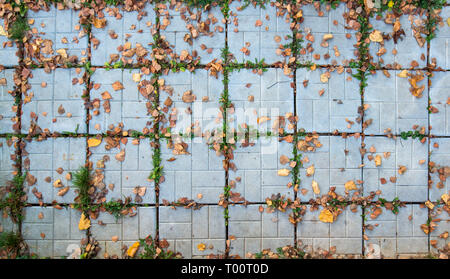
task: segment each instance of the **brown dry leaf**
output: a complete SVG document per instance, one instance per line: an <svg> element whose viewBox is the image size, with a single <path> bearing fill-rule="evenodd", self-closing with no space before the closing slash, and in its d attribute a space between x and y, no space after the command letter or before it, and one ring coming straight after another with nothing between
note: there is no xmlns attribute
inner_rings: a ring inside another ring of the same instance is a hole
<svg viewBox="0 0 450 279"><path fill-rule="evenodd" d="M325 223L333 223L334 221L334 217L331 211L327 209L323 209L320 214L319 216L319 220Z"/></svg>
<svg viewBox="0 0 450 279"><path fill-rule="evenodd" d="M92 138L88 139L88 147L95 147L101 144L102 140L100 139L95 138Z"/></svg>
<svg viewBox="0 0 450 279"><path fill-rule="evenodd" d="M95 27L99 29L100 29L106 26L106 20L105 18L101 19L94 17L93 22L94 27Z"/></svg>
<svg viewBox="0 0 450 279"><path fill-rule="evenodd" d="M3 26L1 24L0 26L0 36L3 36L8 37L8 33L5 31Z"/></svg>
<svg viewBox="0 0 450 279"><path fill-rule="evenodd" d="M79 226L79 230L88 230L86 229L90 228L91 224L90 220L83 214L85 213L82 213L79 223L78 228Z"/></svg>
<svg viewBox="0 0 450 279"><path fill-rule="evenodd" d="M138 195L142 197L145 195L146 191L146 187L144 186L138 186L133 189L133 193Z"/></svg>
<svg viewBox="0 0 450 279"><path fill-rule="evenodd" d="M58 191L57 195L59 196L63 196L69 191L70 187L68 186L66 187L65 187L62 189Z"/></svg>
<svg viewBox="0 0 450 279"><path fill-rule="evenodd" d="M383 42L383 38L381 32L377 30L375 30L369 35L369 39L373 42Z"/></svg>
<svg viewBox="0 0 450 279"><path fill-rule="evenodd" d="M306 169L306 174L308 177L314 175L315 171L315 167L314 164L312 165Z"/></svg>
<svg viewBox="0 0 450 279"><path fill-rule="evenodd" d="M182 98L183 102L187 103L191 103L195 101L196 100L196 96L194 94L193 95L191 90L184 92Z"/></svg>
<svg viewBox="0 0 450 279"><path fill-rule="evenodd" d="M345 189L348 191L353 190L357 190L357 187L354 181L352 180L348 181L345 184Z"/></svg>
<svg viewBox="0 0 450 279"><path fill-rule="evenodd" d="M61 115L65 113L65 110L62 104L58 107L58 113Z"/></svg>
<svg viewBox="0 0 450 279"><path fill-rule="evenodd" d="M262 26L262 21L258 19L257 21L256 19L255 26L257 27Z"/></svg>
<svg viewBox="0 0 450 279"><path fill-rule="evenodd" d="M63 59L67 59L68 57L68 56L66 51L67 50L62 48L55 51L59 54L60 54Z"/></svg>
<svg viewBox="0 0 450 279"><path fill-rule="evenodd" d="M120 152L115 155L115 159L121 162L123 162L125 158L125 149L122 149Z"/></svg>
<svg viewBox="0 0 450 279"><path fill-rule="evenodd" d="M286 169L281 169L279 170L278 171L278 176L288 176L290 174L290 170Z"/></svg>
<svg viewBox="0 0 450 279"><path fill-rule="evenodd" d="M287 164L290 160L289 159L286 155L281 155L280 158L280 163L283 165Z"/></svg>
<svg viewBox="0 0 450 279"><path fill-rule="evenodd" d="M117 242L119 239L119 237L117 236L112 236L111 239L113 242Z"/></svg>
<svg viewBox="0 0 450 279"><path fill-rule="evenodd" d="M312 184L313 191L316 195L320 194L320 189L318 183L314 180L313 179Z"/></svg>
<svg viewBox="0 0 450 279"><path fill-rule="evenodd" d="M401 175L405 173L407 169L406 166L399 165L398 173Z"/></svg>
<svg viewBox="0 0 450 279"><path fill-rule="evenodd" d="M327 83L329 79L328 77L328 73L323 73L325 74L321 74L320 77L320 81L323 83Z"/></svg>
<svg viewBox="0 0 450 279"><path fill-rule="evenodd" d="M116 91L120 90L124 88L122 83L118 81L117 81L113 83L112 86L115 91Z"/></svg>

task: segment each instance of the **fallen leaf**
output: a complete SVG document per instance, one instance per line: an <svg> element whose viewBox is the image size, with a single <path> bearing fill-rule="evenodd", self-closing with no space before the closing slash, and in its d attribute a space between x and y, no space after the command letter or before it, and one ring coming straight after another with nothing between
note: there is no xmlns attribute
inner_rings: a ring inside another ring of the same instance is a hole
<svg viewBox="0 0 450 279"><path fill-rule="evenodd" d="M106 25L106 20L105 18L101 19L94 17L93 22L94 27L99 28L99 29L105 27Z"/></svg>
<svg viewBox="0 0 450 279"><path fill-rule="evenodd" d="M204 251L206 249L206 245L202 243L201 243L197 245L197 249L200 251Z"/></svg>
<svg viewBox="0 0 450 279"><path fill-rule="evenodd" d="M312 184L313 191L316 195L320 194L320 189L318 183L314 180L313 179Z"/></svg>
<svg viewBox="0 0 450 279"><path fill-rule="evenodd" d="M133 245L128 248L127 253L128 256L133 258L135 255L140 245L140 244L137 240Z"/></svg>
<svg viewBox="0 0 450 279"><path fill-rule="evenodd" d="M136 73L132 74L132 80L137 83L140 82L141 78L141 74L139 73Z"/></svg>
<svg viewBox="0 0 450 279"><path fill-rule="evenodd" d="M381 32L377 30L375 30L369 35L369 39L373 42L382 42L383 40L383 38Z"/></svg>
<svg viewBox="0 0 450 279"><path fill-rule="evenodd" d="M82 213L79 223L78 228L79 226L79 230L88 230L86 229L90 228L91 224L90 220L83 214L85 213Z"/></svg>
<svg viewBox="0 0 450 279"><path fill-rule="evenodd" d="M115 159L121 162L123 162L125 158L125 149L122 149L120 152L115 155Z"/></svg>
<svg viewBox="0 0 450 279"><path fill-rule="evenodd" d="M380 155L376 155L375 158L374 162L375 160L375 166L381 166L381 161L382 163L381 158L381 156Z"/></svg>
<svg viewBox="0 0 450 279"><path fill-rule="evenodd" d="M314 164L312 165L306 169L306 174L308 177L314 175L315 171L315 167Z"/></svg>
<svg viewBox="0 0 450 279"><path fill-rule="evenodd" d="M290 170L286 169L281 169L279 170L278 171L278 176L288 176L290 174Z"/></svg>
<svg viewBox="0 0 450 279"><path fill-rule="evenodd" d="M319 216L319 220L325 223L333 223L334 221L334 217L331 211L327 209L323 209L320 214Z"/></svg>
<svg viewBox="0 0 450 279"><path fill-rule="evenodd" d="M92 138L88 139L88 147L95 147L101 144L102 140L100 139L95 138Z"/></svg>
<svg viewBox="0 0 450 279"><path fill-rule="evenodd" d="M357 187L354 181L352 180L348 181L345 184L345 189L348 191L353 190L357 190Z"/></svg>
<svg viewBox="0 0 450 279"><path fill-rule="evenodd" d="M116 91L120 90L124 88L122 83L118 81L117 81L113 83L112 86L115 91Z"/></svg>
<svg viewBox="0 0 450 279"><path fill-rule="evenodd" d="M281 155L280 158L280 160L279 160L282 165L283 165L287 164L290 160L289 159L286 155Z"/></svg>

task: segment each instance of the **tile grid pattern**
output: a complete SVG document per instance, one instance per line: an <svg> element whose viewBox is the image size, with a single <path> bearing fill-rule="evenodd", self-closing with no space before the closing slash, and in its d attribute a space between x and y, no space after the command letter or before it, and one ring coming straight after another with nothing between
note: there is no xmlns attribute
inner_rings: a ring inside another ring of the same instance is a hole
<svg viewBox="0 0 450 279"><path fill-rule="evenodd" d="M430 141L428 141L428 151L430 151ZM363 169L361 169L361 172L362 178L364 178ZM430 135L431 134L429 130L428 132L428 139ZM294 92L297 92L297 88L294 88ZM429 53L428 51L427 59L429 59ZM430 123L430 120L428 116L428 123ZM89 124L87 127L89 134ZM428 95L430 89L428 87ZM364 97L362 94L362 102ZM89 115L89 112L87 112L87 115ZM296 67L294 70L295 73L296 69ZM374 135L377 136L382 136L380 135ZM429 190L428 192L428 197L429 195ZM88 93L89 95L89 91L88 89ZM447 136L443 136L444 138ZM19 168L21 167L19 164ZM297 83L295 82L294 82L295 84ZM18 113L19 115L21 114L19 113ZM363 122L364 121L360 122L363 123ZM410 203L413 204L415 203ZM429 174L428 176L430 176ZM361 179L363 180L365 179ZM447 70L448 72L448 69ZM295 100L294 101L295 103ZM294 147L295 149L295 146ZM429 153L430 155L430 152Z"/></svg>

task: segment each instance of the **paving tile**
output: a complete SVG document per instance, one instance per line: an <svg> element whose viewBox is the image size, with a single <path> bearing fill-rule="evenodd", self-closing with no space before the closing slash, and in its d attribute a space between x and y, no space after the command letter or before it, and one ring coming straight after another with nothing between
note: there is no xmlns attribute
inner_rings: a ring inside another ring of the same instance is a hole
<svg viewBox="0 0 450 279"><path fill-rule="evenodd" d="M450 241L448 237L444 237L450 232L450 219L448 214L440 207L440 209L435 209L430 215L438 226L430 233L430 244L436 243L435 245L430 245L430 248L433 253L437 253L439 249L446 247ZM436 220L440 219L440 221Z"/></svg>
<svg viewBox="0 0 450 279"><path fill-rule="evenodd" d="M344 4L339 4L336 8L328 11L322 5L321 10L324 14L320 16L317 10L311 5L302 6L304 20L301 24L301 30L304 36L302 45L304 49L300 56L300 61L304 62L309 61L322 65L331 64L347 65L352 60L356 60L355 49L356 40L355 31L348 27L342 14L349 12ZM333 38L327 41L322 38L327 34L332 34ZM305 39L307 34L314 36L314 41Z"/></svg>
<svg viewBox="0 0 450 279"><path fill-rule="evenodd" d="M223 208L218 206L204 206L197 210L181 208L160 207L160 239L166 238L170 245L169 247L177 252L181 252L185 258L204 258L210 254L223 254L225 250L225 221L223 217ZM199 249L203 245L205 245L205 250Z"/></svg>
<svg viewBox="0 0 450 279"><path fill-rule="evenodd" d="M283 11L275 6L275 2L271 1L265 5L265 8L249 6L245 7L243 2L234 1L230 5L231 18L228 27L228 45L230 50L237 62L242 63L246 61L255 62L255 59L259 61L263 59L265 63L270 64L281 61L282 62L287 61L286 56L282 54L284 49L284 45L289 44L292 40L292 34L288 14L286 10Z"/></svg>
<svg viewBox="0 0 450 279"><path fill-rule="evenodd" d="M278 247L289 245L293 246L294 225L289 222L289 216L290 212L259 213L259 205L252 205L244 206L239 205L235 206L230 206L229 211L230 218L228 228L229 235L237 238L231 242L230 254L237 254L242 258L246 257L246 253L257 253L265 249L270 249L275 252Z"/></svg>
<svg viewBox="0 0 450 279"><path fill-rule="evenodd" d="M257 141L254 141L254 146L242 147L238 142L238 147L234 153L234 160L232 161L236 166L236 171L229 171L229 183L235 184L235 188L230 191L239 193L247 200L253 202L264 202L268 198L279 193L287 198L294 199L294 192L292 187L287 187L292 180L292 176L278 176L278 169L287 168L287 165L283 165L279 162L279 158L284 155L292 158L293 145L285 142L278 142L278 139L274 137L268 138L261 138Z"/></svg>
<svg viewBox="0 0 450 279"><path fill-rule="evenodd" d="M355 212L353 212L348 208L341 213L333 223L324 223L319 220L319 215L322 209L311 211L310 205L308 206L301 222L297 226L297 240L301 241L303 245L308 245L315 251L321 249L330 250L331 246L336 246L336 254L361 254L362 250L362 225L361 208L357 208Z"/></svg>
<svg viewBox="0 0 450 279"><path fill-rule="evenodd" d="M299 118L298 128L302 128L309 132L332 132L336 130L343 132L361 132L361 124L357 122L359 116L358 109L361 105L361 97L359 91L359 81L351 77L351 74L344 72L340 74L336 72L329 73L331 77L326 80L327 70L323 69L319 69L312 71L303 68L297 70L297 89L296 100L297 114Z"/></svg>
<svg viewBox="0 0 450 279"><path fill-rule="evenodd" d="M16 53L18 49L16 44L14 42L3 36L0 36L0 57L1 65L6 66L17 66L19 62L19 59Z"/></svg>
<svg viewBox="0 0 450 279"><path fill-rule="evenodd" d="M89 123L89 128L92 133L104 133L112 128L123 124L123 130L135 130L141 133L144 128L150 128L151 124L151 118L147 108L149 100L139 93L138 84L133 79L133 74L138 74L140 70L129 70L113 69L109 70L103 69L97 69L90 80L94 83L94 87L90 92L90 100L94 103L94 107L91 111L92 118ZM123 89L115 90L113 84L117 82L122 83ZM110 113L105 109L109 101ZM143 75L142 80L151 78ZM96 89L95 84L101 85ZM111 98L107 97L108 92Z"/></svg>
<svg viewBox="0 0 450 279"><path fill-rule="evenodd" d="M252 72L251 70L244 69L239 71L234 71L230 76L230 81L228 86L230 99L234 105L234 111L230 111L228 121L228 126L237 131L243 131L243 123L251 130L257 130L261 133L271 132L274 135L278 134L279 128L283 128L285 132L293 132L293 126L289 124L288 117L294 115L294 105L293 90L290 86L293 81L292 77L285 76L281 69L269 69L261 75ZM253 101L248 99L253 97ZM281 116L285 119L280 119Z"/></svg>
<svg viewBox="0 0 450 279"><path fill-rule="evenodd" d="M106 26L102 28L92 28L92 34L100 43L96 46L92 46L92 57L91 62L93 66L103 66L107 63L112 64L119 61L116 59L119 59L128 64L137 63L144 63L149 61L153 42L152 31L156 22L156 17L153 5L146 4L142 15L135 11L125 11L112 7L108 7L103 11L106 21ZM139 45L146 50L145 55L137 56L137 53L130 57L130 53L125 53L131 48L135 48ZM117 56L117 58L112 60L110 56ZM128 42L130 45L127 49Z"/></svg>
<svg viewBox="0 0 450 279"><path fill-rule="evenodd" d="M0 101L0 133L11 133L14 131L12 127L14 123L13 121L17 115L13 110L13 106L15 105L14 97L9 93L14 91L14 74L15 70L11 69L6 69L0 72L0 80L4 80L0 84Z"/></svg>
<svg viewBox="0 0 450 279"><path fill-rule="evenodd" d="M448 179L443 181L439 180L446 177L444 176L440 176L438 170L444 168L448 168L449 161L448 161L450 150L450 138L441 138L439 139L432 139L430 142L430 162L436 163L436 171L430 173L432 182L429 189L429 198L431 201L435 201L439 200L442 195L446 193L449 193L450 187Z"/></svg>
<svg viewBox="0 0 450 279"><path fill-rule="evenodd" d="M216 78L209 75L208 71L202 69L198 69L191 73L188 71L175 73L171 72L163 78L165 82L160 94L160 103L163 104L170 98L172 102L166 113L166 118L170 120L176 120L175 124L171 126L171 134L188 134L192 132L197 136L201 137L203 132L209 132L222 127L222 118L217 116L221 116L219 100L224 88L222 81L223 76L220 75ZM189 91L196 97L191 103L184 102L183 95ZM164 104L163 108L167 107Z"/></svg>
<svg viewBox="0 0 450 279"><path fill-rule="evenodd" d="M381 43L371 42L370 49L370 54L374 57L374 61L379 63L383 66L390 67L394 67L394 63L398 64L403 68L410 68L413 60L417 62L420 69L426 66L427 46L426 41L423 47L420 47L414 36L412 26L423 26L426 16L412 15L402 15L399 19L401 26L405 32L405 35L395 43L393 39L383 42L384 46L379 45ZM371 18L369 22L373 25L373 29L390 35L393 31L393 25L386 24L383 19L378 20L375 18ZM382 53L381 48L384 47L386 53L382 55L377 55Z"/></svg>
<svg viewBox="0 0 450 279"><path fill-rule="evenodd" d="M195 57L200 57L200 64L206 64L215 59L221 59L221 49L225 47L225 27L223 15L219 7L212 5L207 11L200 9L186 7L184 4L179 3L175 5L168 5L167 9L161 9L161 28L160 33L163 38L167 40L177 55L180 55L183 50L187 51Z"/></svg>
<svg viewBox="0 0 450 279"><path fill-rule="evenodd" d="M443 19L443 24L439 26L436 32L436 36L430 43L430 63L434 59L436 59L436 63L437 67L440 67L447 70L450 69L450 60L449 56L450 46L449 47L450 39L450 27L446 21L450 16L450 5L442 8L440 15Z"/></svg>
<svg viewBox="0 0 450 279"><path fill-rule="evenodd" d="M82 133L86 132L86 113L82 97L85 89L85 85L80 83L83 73L77 71L81 69L65 69L59 68L47 74L44 69L35 69L31 71L33 76L28 80L31 87L23 98L24 100L22 122L22 133L31 133L35 122L44 132L47 128L49 132L75 132Z"/></svg>
<svg viewBox="0 0 450 279"><path fill-rule="evenodd" d="M365 112L365 121L372 121L372 124L365 129L365 133L378 135L385 134L387 129L391 129L392 133L399 134L402 132L414 130L413 126L417 125L420 127L428 127L427 92L427 87L426 79L418 83L418 86L425 86L422 97L418 98L412 95L410 91L410 85L407 78L402 78L397 76L401 71L388 71L389 78L381 71L377 71L374 75L369 76L368 81L368 85L365 89L364 98L364 103L369 107Z"/></svg>
<svg viewBox="0 0 450 279"><path fill-rule="evenodd" d="M79 22L78 11L66 9L64 10L60 10L52 6L48 11L41 10L36 12L31 10L27 13L27 18L34 20L34 22L30 26L33 36L30 42L39 42L39 46L43 48L50 46L49 50L47 53L41 50L41 52L37 58L34 53L25 52L26 58L36 63L39 63L47 58L52 58L59 54L56 52L61 49L65 49L68 57L72 61L70 57L76 56L78 64L84 64L87 60L88 37L83 30L83 28Z"/></svg>
<svg viewBox="0 0 450 279"><path fill-rule="evenodd" d="M2 179L0 180L2 184L6 182L5 180L9 180L12 179L13 175L14 167L14 155L16 150L17 140L11 140L13 139L8 140L4 138L0 138L0 172Z"/></svg>
<svg viewBox="0 0 450 279"><path fill-rule="evenodd" d="M33 187L43 194L43 203L50 203L54 200L60 203L72 203L76 195L75 190L73 187L72 180L67 180L66 175L76 171L85 164L86 142L85 138L49 138L41 141L35 140L26 143L25 149L26 153L22 152L22 164L24 171L28 171L30 175L36 178L35 184L31 185L25 183L29 203L38 203L38 200L32 192ZM70 187L69 191L63 196L58 196L58 192L63 188L57 188L52 184L59 179L64 187ZM61 174L57 173L59 168L63 168Z"/></svg>
<svg viewBox="0 0 450 279"><path fill-rule="evenodd" d="M431 84L429 94L431 102L431 106L438 110L438 112L429 114L431 129L431 134L439 136L448 136L450 133L450 111L448 101L450 97L450 90L449 86L450 78L450 72L433 72L433 76L431 79Z"/></svg>
<svg viewBox="0 0 450 279"><path fill-rule="evenodd" d="M371 225L373 230L366 229L365 233L369 239L364 241L364 245L367 247L371 244L375 246L381 254L381 257L386 258L395 258L401 254L428 253L428 237L421 229L419 225L426 224L428 216L428 211L426 207L421 209L419 205L406 205L406 207L400 209L398 214L396 215L391 212L384 209L382 214L378 218L373 220L368 217L370 219L365 222L365 225Z"/></svg>
<svg viewBox="0 0 450 279"><path fill-rule="evenodd" d="M335 187L338 194L345 195L345 184L349 181L354 181L358 189L361 189L360 181L362 178L362 170L360 169L361 161L361 155L359 151L361 144L361 138L350 137L345 139L340 137L331 136L319 136L318 141L323 145L314 152L300 152L302 156L303 165L300 170L300 189L306 189L306 194L302 194L300 190L298 196L303 201L307 201L325 194L329 191L330 187ZM312 187L313 181L317 182L320 190L319 195L314 194ZM315 173L310 176L306 176L307 168L312 166L315 168ZM349 193L353 194L354 190Z"/></svg>
<svg viewBox="0 0 450 279"><path fill-rule="evenodd" d="M86 237L86 232L78 230L78 223L81 216L81 213L73 209L65 208L59 210L51 207L34 207L27 207L24 212L25 216L22 231L24 239L27 243L31 251L37 254L41 257L59 258L68 256L67 247L72 244L79 245L82 238Z"/></svg>
<svg viewBox="0 0 450 279"><path fill-rule="evenodd" d="M402 201L415 202L422 202L427 200L428 189L427 184L428 176L427 172L428 160L428 147L427 143L422 143L417 139L411 139L405 140L398 138L395 140L384 137L366 137L364 141L366 147L367 153L364 159L364 166L363 170L364 182L364 195L368 195L370 192L380 190L382 194L379 196L390 201L397 197ZM407 169L404 174L399 174L398 170L400 166L405 166ZM378 155L381 159L381 165L376 167L375 160ZM370 152L370 148L374 148L374 152Z"/></svg>
<svg viewBox="0 0 450 279"><path fill-rule="evenodd" d="M142 198L143 203L155 203L154 187L154 183L148 180L153 168L152 159L153 151L150 145L149 139L139 139L139 144L136 145L133 138L126 138L127 143L116 147L110 147L105 139L99 146L89 148L92 154L89 159L92 162L95 169L102 170L104 175L104 188L107 192L106 196L106 200L121 199L132 196L133 202L136 195L133 193L133 189L138 186L147 188L145 194ZM116 155L123 150L125 154L123 162L116 159Z"/></svg>

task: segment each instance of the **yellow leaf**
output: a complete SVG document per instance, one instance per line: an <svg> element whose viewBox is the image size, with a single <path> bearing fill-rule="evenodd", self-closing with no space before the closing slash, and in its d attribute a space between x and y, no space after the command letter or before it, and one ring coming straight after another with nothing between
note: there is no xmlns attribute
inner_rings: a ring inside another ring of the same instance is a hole
<svg viewBox="0 0 450 279"><path fill-rule="evenodd" d="M333 223L334 221L334 217L331 211L327 209L323 209L320 214L319 216L319 220L325 223Z"/></svg>
<svg viewBox="0 0 450 279"><path fill-rule="evenodd" d="M380 166L382 161L381 160L381 156L380 155L376 155L375 158L374 162L375 160L375 166L378 166L376 167Z"/></svg>
<svg viewBox="0 0 450 279"><path fill-rule="evenodd" d="M95 138L90 138L88 141L88 147L95 147L99 145L101 145L99 144L103 141L102 140Z"/></svg>
<svg viewBox="0 0 450 279"><path fill-rule="evenodd" d="M202 243L201 243L197 245L197 249L200 251L204 251L206 249L206 245Z"/></svg>
<svg viewBox="0 0 450 279"><path fill-rule="evenodd" d="M60 54L63 59L67 59L68 57L66 50L67 49L62 48L55 51L59 54Z"/></svg>
<svg viewBox="0 0 450 279"><path fill-rule="evenodd" d="M450 28L450 17L448 18L447 19L447 23Z"/></svg>
<svg viewBox="0 0 450 279"><path fill-rule="evenodd" d="M133 81L137 83L140 82L141 78L141 74L139 73L135 73L131 75L133 76L132 77Z"/></svg>
<svg viewBox="0 0 450 279"><path fill-rule="evenodd" d="M313 191L316 195L320 194L320 189L317 182L314 180L313 179L312 184Z"/></svg>
<svg viewBox="0 0 450 279"><path fill-rule="evenodd" d="M449 198L450 198L448 194L443 194L441 197L442 200L447 204L449 202Z"/></svg>
<svg viewBox="0 0 450 279"><path fill-rule="evenodd" d="M127 255L130 257L134 257L140 245L140 243L138 241L133 244L133 245L129 247L127 251Z"/></svg>
<svg viewBox="0 0 450 279"><path fill-rule="evenodd" d="M407 78L408 76L408 70L402 70L397 76L401 78Z"/></svg>
<svg viewBox="0 0 450 279"><path fill-rule="evenodd" d="M426 201L425 204L428 208L432 210L435 206L434 205L432 202L428 201Z"/></svg>
<svg viewBox="0 0 450 279"><path fill-rule="evenodd" d="M0 36L3 36L8 37L8 34L4 29L2 25L0 25Z"/></svg>
<svg viewBox="0 0 450 279"><path fill-rule="evenodd" d="M377 30L375 30L369 35L369 39L373 42L382 42L383 40L383 38L381 32Z"/></svg>
<svg viewBox="0 0 450 279"><path fill-rule="evenodd" d="M78 228L79 226L79 230L88 230L86 229L90 228L91 224L90 220L83 214L85 213L82 213L79 223Z"/></svg>
<svg viewBox="0 0 450 279"><path fill-rule="evenodd" d="M278 176L288 176L290 172L290 170L286 169L281 169L279 170L278 171Z"/></svg>
<svg viewBox="0 0 450 279"><path fill-rule="evenodd" d="M352 190L357 190L357 188L355 182L352 180L348 181L345 184L345 189L349 191Z"/></svg>
<svg viewBox="0 0 450 279"><path fill-rule="evenodd" d="M94 27L99 28L99 29L105 27L106 25L106 20L105 18L101 19L94 17L93 23Z"/></svg>

